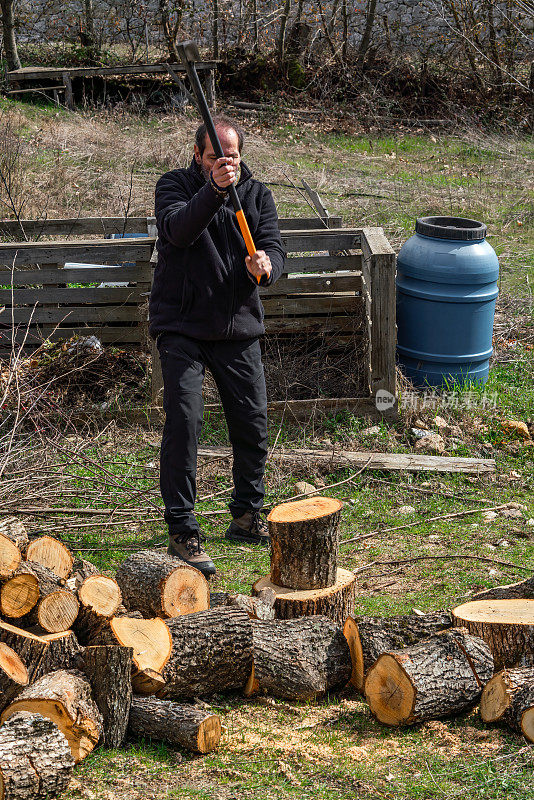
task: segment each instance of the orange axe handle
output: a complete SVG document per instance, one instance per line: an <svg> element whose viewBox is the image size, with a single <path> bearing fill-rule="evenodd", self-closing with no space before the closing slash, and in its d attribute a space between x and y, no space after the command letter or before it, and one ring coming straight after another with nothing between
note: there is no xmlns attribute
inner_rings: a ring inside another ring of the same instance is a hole
<svg viewBox="0 0 534 800"><path fill-rule="evenodd" d="M245 243L248 254L252 256L256 251L255 245L246 219L243 210L239 209L236 213L237 220ZM261 277L257 276L257 281L259 285Z"/></svg>

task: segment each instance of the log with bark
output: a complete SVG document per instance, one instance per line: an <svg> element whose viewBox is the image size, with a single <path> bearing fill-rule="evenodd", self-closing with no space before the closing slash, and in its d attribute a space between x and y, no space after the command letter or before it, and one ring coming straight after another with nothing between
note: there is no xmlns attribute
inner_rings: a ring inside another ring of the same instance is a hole
<svg viewBox="0 0 534 800"><path fill-rule="evenodd" d="M0 641L0 712L15 699L15 698L29 682L29 678L28 671L17 653L5 643Z"/></svg>
<svg viewBox="0 0 534 800"><path fill-rule="evenodd" d="M64 544L58 540L48 536L43 536L32 541L28 546L25 560L38 563L53 571L60 579L65 580L71 575L74 559L68 548Z"/></svg>
<svg viewBox="0 0 534 800"><path fill-rule="evenodd" d="M0 718L2 724L19 711L25 711L41 714L54 722L67 739L74 760L77 764L92 751L98 742L103 732L102 717L91 695L91 685L79 670L59 670L45 675L33 684L25 688L14 701L5 709Z"/></svg>
<svg viewBox="0 0 534 800"><path fill-rule="evenodd" d="M164 687L157 692L157 696L163 699L184 700L226 690L243 689L251 673L253 658L252 625L248 615L233 607L221 607L178 617L165 622L172 636L172 653L163 670Z"/></svg>
<svg viewBox="0 0 534 800"><path fill-rule="evenodd" d="M473 595L472 601L503 599L534 599L534 576L525 580L511 584L503 585L484 590Z"/></svg>
<svg viewBox="0 0 534 800"><path fill-rule="evenodd" d="M362 616L351 616L347 618L343 630L351 651L352 665L351 682L358 691L363 692L364 680L368 671L382 653L412 645L452 626L451 613L443 611L421 615L415 614L385 618Z"/></svg>
<svg viewBox="0 0 534 800"><path fill-rule="evenodd" d="M74 761L67 739L54 722L39 713L20 712L11 716L0 730L0 799L5 800L46 800L63 792L69 784L74 766Z"/></svg>
<svg viewBox="0 0 534 800"><path fill-rule="evenodd" d="M117 572L116 579L121 589L125 606L131 610L139 611L146 617L174 618L180 615L209 609L209 590L208 583L202 573L169 555L150 550L145 550L133 554L122 563Z"/></svg>
<svg viewBox="0 0 534 800"><path fill-rule="evenodd" d="M523 734L529 741L534 742L534 667L524 667L518 668L506 669L496 674L485 686L480 701L480 716L485 723L500 722Z"/></svg>
<svg viewBox="0 0 534 800"><path fill-rule="evenodd" d="M121 607L122 599L120 588L114 579L99 574L89 576L82 581L77 590L77 596L79 604L79 613L73 625L80 641L84 644L97 635L99 629L107 625Z"/></svg>
<svg viewBox="0 0 534 800"><path fill-rule="evenodd" d="M0 521L0 578L10 577L15 571L20 564L26 550L29 541L27 532L22 522L15 517L6 517Z"/></svg>
<svg viewBox="0 0 534 800"><path fill-rule="evenodd" d="M352 666L349 647L340 627L327 618L318 616L275 622L256 620L252 622L253 642L253 668L245 689L245 695L250 696L257 693L265 693L286 700L301 700L312 699L331 690L342 687L349 681Z"/></svg>
<svg viewBox="0 0 534 800"><path fill-rule="evenodd" d="M86 579L93 576L102 575L101 570L90 562L84 559L76 558L73 563L71 574L69 578L67 579L66 584L72 590L77 591Z"/></svg>
<svg viewBox="0 0 534 800"><path fill-rule="evenodd" d="M321 589L332 586L336 583L339 542L339 525L342 502L333 498L321 497L314 497L306 499L282 504L274 508L267 517L271 542L271 581L277 585L297 590Z"/></svg>
<svg viewBox="0 0 534 800"><path fill-rule="evenodd" d="M141 694L153 694L164 686L164 680L161 673L170 658L172 647L172 640L170 631L164 621L159 618L147 619L137 616L127 614L112 619L107 626L100 628L95 636L90 639L90 645L107 644L116 644L133 648L133 667L132 680L134 692Z"/></svg>
<svg viewBox="0 0 534 800"><path fill-rule="evenodd" d="M125 738L132 699L132 690L131 669L133 652L132 648L117 645L87 647L83 654L83 670L91 685L93 697L102 716L103 724L103 745L109 748L119 748Z"/></svg>
<svg viewBox="0 0 534 800"><path fill-rule="evenodd" d="M169 701L137 696L133 698L130 712L128 732L131 736L140 737L146 737L168 743L172 745L184 747L192 751L204 754L212 751L217 748L221 737L221 721L219 715L207 710L193 706L185 706Z"/></svg>
<svg viewBox="0 0 534 800"><path fill-rule="evenodd" d="M254 583L252 589L252 596L258 596L264 589L270 589L274 591L276 597L274 605L276 619L291 619L304 616L312 616L319 615L326 616L342 627L348 616L354 613L355 591L356 578L352 572L338 568L336 583L332 586L322 589L296 591L273 584L268 576L261 578Z"/></svg>
<svg viewBox="0 0 534 800"><path fill-rule="evenodd" d="M383 653L368 671L364 686L366 698L372 712L382 723L393 726L407 725L460 713L476 703L485 684L493 674L493 658L486 643L460 629L450 629L426 639L410 647Z"/></svg>
<svg viewBox="0 0 534 800"><path fill-rule="evenodd" d="M24 562L18 568L13 576L5 581L0 592L0 607L2 614L10 618L22 620L22 624L29 627L36 625L49 632L57 632L69 629L77 617L79 605L74 593L66 587L54 572L38 563Z"/></svg>
<svg viewBox="0 0 534 800"><path fill-rule="evenodd" d="M265 590L260 597L252 597L240 594L235 594L223 592L212 592L210 595L210 608L225 606L229 607L233 606L242 610L252 619L257 619L270 620L275 619L274 603L275 599L275 593L271 590Z"/></svg>
<svg viewBox="0 0 534 800"><path fill-rule="evenodd" d="M29 683L33 683L45 674L60 669L69 669L77 667L79 656L82 651L72 631L50 634L37 634L17 627L5 622L0 622L0 641L6 644L16 652L28 671Z"/></svg>
<svg viewBox="0 0 534 800"><path fill-rule="evenodd" d="M474 636L478 636L487 642L493 655L496 671L508 667L534 665L534 600L524 599L496 599L469 602L455 608L452 613L454 625L468 629Z"/></svg>

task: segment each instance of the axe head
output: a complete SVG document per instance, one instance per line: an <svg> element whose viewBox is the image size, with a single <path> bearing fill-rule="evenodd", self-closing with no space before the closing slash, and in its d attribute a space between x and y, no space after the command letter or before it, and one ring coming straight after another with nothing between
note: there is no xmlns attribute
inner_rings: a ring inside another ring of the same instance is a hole
<svg viewBox="0 0 534 800"><path fill-rule="evenodd" d="M200 56L199 51L197 45L194 41L189 40L177 44L177 49L183 62L184 60L190 63L194 63L196 61L200 61Z"/></svg>

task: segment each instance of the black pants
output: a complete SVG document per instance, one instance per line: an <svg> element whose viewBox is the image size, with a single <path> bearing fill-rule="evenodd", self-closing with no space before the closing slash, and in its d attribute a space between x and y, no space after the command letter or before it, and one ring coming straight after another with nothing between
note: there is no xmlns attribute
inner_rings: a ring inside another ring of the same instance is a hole
<svg viewBox="0 0 534 800"><path fill-rule="evenodd" d="M210 370L217 385L226 419L233 452L233 472L234 488L229 509L234 518L242 516L245 512L259 509L263 506L264 490L263 478L267 452L267 403L265 383L259 340L257 338L235 341L202 341L171 333L161 335L158 341L164 384L164 408L166 416L161 449L160 483L170 535L197 531L199 527L194 514L196 490L197 448L202 426L203 409L202 386L206 365Z"/></svg>

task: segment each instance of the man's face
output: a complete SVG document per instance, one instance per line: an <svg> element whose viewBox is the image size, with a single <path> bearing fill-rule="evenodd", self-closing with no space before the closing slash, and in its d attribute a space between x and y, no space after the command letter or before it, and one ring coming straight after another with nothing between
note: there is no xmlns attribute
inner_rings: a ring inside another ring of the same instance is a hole
<svg viewBox="0 0 534 800"><path fill-rule="evenodd" d="M230 128L216 126L216 131L225 157L231 158L235 169L237 170L241 160L241 156L239 150L239 140L236 131ZM197 146L195 143L194 150L195 160L202 170L204 177L208 180L212 168L217 158L214 152L210 139L206 136L205 147L202 156Z"/></svg>

